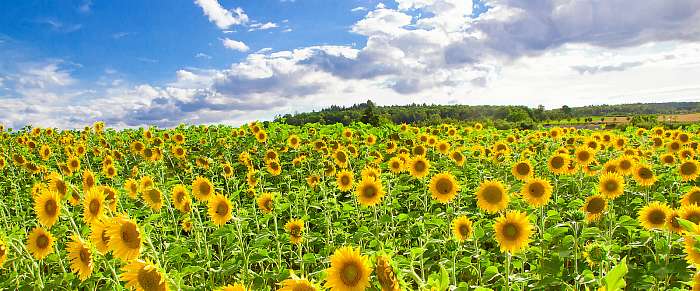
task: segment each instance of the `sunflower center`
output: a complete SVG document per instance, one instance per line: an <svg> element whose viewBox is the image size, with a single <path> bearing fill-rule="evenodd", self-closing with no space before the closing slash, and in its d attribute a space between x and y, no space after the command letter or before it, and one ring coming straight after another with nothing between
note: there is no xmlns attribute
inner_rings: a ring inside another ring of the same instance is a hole
<svg viewBox="0 0 700 291"><path fill-rule="evenodd" d="M158 290L160 286L161 282L161 277L155 269L146 267L139 270L137 278L139 285L145 290Z"/></svg>
<svg viewBox="0 0 700 291"><path fill-rule="evenodd" d="M378 190L375 185L371 184L365 187L362 192L364 197L368 198L372 198L376 196L378 192Z"/></svg>
<svg viewBox="0 0 700 291"><path fill-rule="evenodd" d="M64 195L66 194L67 188L66 184L62 181L61 180L57 180L56 183L56 189L59 194Z"/></svg>
<svg viewBox="0 0 700 291"><path fill-rule="evenodd" d="M459 229L460 235L464 237L468 236L470 232L470 227L468 225L464 224L463 224L461 225L460 225L458 229Z"/></svg>
<svg viewBox="0 0 700 291"><path fill-rule="evenodd" d="M299 227L295 225L295 226L290 227L290 235L294 237L299 237L301 235L301 231Z"/></svg>
<svg viewBox="0 0 700 291"><path fill-rule="evenodd" d="M638 174L643 180L647 180L652 178L653 177L653 173L649 168L643 167L639 169Z"/></svg>
<svg viewBox="0 0 700 291"><path fill-rule="evenodd" d="M221 202L217 205L216 210L216 214L222 216L226 215L228 213L229 209L228 205L225 204L227 203Z"/></svg>
<svg viewBox="0 0 700 291"><path fill-rule="evenodd" d="M700 213L694 212L692 212L687 215L686 215L685 219L694 223L697 224L700 222Z"/></svg>
<svg viewBox="0 0 700 291"><path fill-rule="evenodd" d="M177 193L176 191L175 200L177 204L182 203L182 202L184 199L184 193L182 191L178 191Z"/></svg>
<svg viewBox="0 0 700 291"><path fill-rule="evenodd" d="M161 201L160 193L155 189L150 189L152 190L148 191L149 198L155 203L157 203Z"/></svg>
<svg viewBox="0 0 700 291"><path fill-rule="evenodd" d="M554 169L558 169L563 167L564 165L564 158L557 156L558 157L554 157L551 161L551 164Z"/></svg>
<svg viewBox="0 0 700 291"><path fill-rule="evenodd" d="M354 262L350 262L345 265L340 272L340 276L343 283L348 286L355 286L360 281L361 277L361 271L360 267Z"/></svg>
<svg viewBox="0 0 700 291"><path fill-rule="evenodd" d="M269 211L271 211L273 208L273 204L272 200L266 200L264 203L265 208Z"/></svg>
<svg viewBox="0 0 700 291"><path fill-rule="evenodd" d="M526 163L519 163L518 165L517 163L516 169L517 173L521 175L528 175L530 172L530 166Z"/></svg>
<svg viewBox="0 0 700 291"><path fill-rule="evenodd" d="M689 200L688 198L690 204L696 204L696 205L700 204L700 191L692 191L688 196Z"/></svg>
<svg viewBox="0 0 700 291"><path fill-rule="evenodd" d="M608 180L604 181L604 188L608 191L612 192L617 190L618 189L618 185L617 181L613 180Z"/></svg>
<svg viewBox="0 0 700 291"><path fill-rule="evenodd" d="M87 265L88 264L91 262L91 257L88 249L86 248L82 248L79 253L79 255L80 261Z"/></svg>
<svg viewBox="0 0 700 291"><path fill-rule="evenodd" d="M510 240L514 240L518 237L519 231L519 230L518 226L512 223L509 223L503 226L503 233L506 239Z"/></svg>
<svg viewBox="0 0 700 291"><path fill-rule="evenodd" d="M108 244L110 240L108 234L107 235L107 230L105 230L107 229L103 230L101 234L101 238L104 243L104 244Z"/></svg>
<svg viewBox="0 0 700 291"><path fill-rule="evenodd" d="M545 192L545 188L543 184L538 182L530 184L528 188L530 196L538 198L543 196Z"/></svg>
<svg viewBox="0 0 700 291"><path fill-rule="evenodd" d="M436 184L436 188L439 193L445 195L452 192L454 187L452 181L449 180L451 179L445 178L439 178Z"/></svg>
<svg viewBox="0 0 700 291"><path fill-rule="evenodd" d="M137 228L135 224L131 223L124 223L121 227L120 232L123 243L130 249L138 249L140 245L140 235Z"/></svg>
<svg viewBox="0 0 700 291"><path fill-rule="evenodd" d="M36 244L39 249L44 249L48 247L49 243L49 237L44 234L41 234L37 237Z"/></svg>
<svg viewBox="0 0 700 291"><path fill-rule="evenodd" d="M92 199L89 204L89 212L94 215L97 215L100 209L101 204L99 200L97 199Z"/></svg>
<svg viewBox="0 0 700 291"><path fill-rule="evenodd" d="M485 200L489 203L499 203L503 198L503 194L501 190L498 187L494 186L488 186L483 191L484 195L483 195Z"/></svg>
<svg viewBox="0 0 700 291"><path fill-rule="evenodd" d="M590 157L590 153L587 151L580 151L577 156L580 162L581 161L588 161Z"/></svg>
<svg viewBox="0 0 700 291"><path fill-rule="evenodd" d="M426 167L426 166L425 162L421 161L417 161L414 165L414 168L416 172L421 172L425 171Z"/></svg>
<svg viewBox="0 0 700 291"><path fill-rule="evenodd" d="M340 180L342 185L346 185L350 184L350 179L347 175L343 175Z"/></svg>
<svg viewBox="0 0 700 291"><path fill-rule="evenodd" d="M586 206L586 211L590 213L596 214L602 212L605 206L605 202L604 199L600 198L595 198L591 200L590 200L588 204Z"/></svg>
<svg viewBox="0 0 700 291"><path fill-rule="evenodd" d="M204 196L208 196L211 190L211 188L208 183L200 183L199 188L200 193Z"/></svg>
<svg viewBox="0 0 700 291"><path fill-rule="evenodd" d="M346 157L345 153L341 152L339 152L336 154L336 158L337 158L339 162L343 163L346 162Z"/></svg>
<svg viewBox="0 0 700 291"><path fill-rule="evenodd" d="M690 162L686 162L681 165L680 170L681 174L686 175L691 175L695 174L697 170L697 166L694 163Z"/></svg>
<svg viewBox="0 0 700 291"><path fill-rule="evenodd" d="M47 201L46 200L45 209L47 215L52 216L56 215L58 207L56 200L51 199Z"/></svg>
<svg viewBox="0 0 700 291"><path fill-rule="evenodd" d="M652 211L651 211L647 216L648 221L655 225L659 225L664 224L666 218L666 214L662 211L657 209Z"/></svg>
<svg viewBox="0 0 700 291"><path fill-rule="evenodd" d="M632 164L630 160L625 159L625 160L620 161L619 166L621 169L626 170L631 168L632 166Z"/></svg>

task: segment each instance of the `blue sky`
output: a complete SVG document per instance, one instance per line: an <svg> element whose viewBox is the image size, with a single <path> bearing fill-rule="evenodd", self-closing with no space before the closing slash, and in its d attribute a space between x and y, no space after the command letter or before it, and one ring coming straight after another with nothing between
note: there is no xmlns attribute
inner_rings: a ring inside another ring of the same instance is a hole
<svg viewBox="0 0 700 291"><path fill-rule="evenodd" d="M29 124L75 128L103 119L115 127L129 127L146 125L173 126L182 123L240 123L257 119L269 119L279 114L317 109L335 104L350 105L370 98L381 104L402 104L416 102L451 104L509 104L557 106L656 101L697 101L700 84L687 76L700 72L700 2L693 0L649 0L642 5L635 1L484 0L476 1L454 0L255 0L100 1L96 0L52 1L13 0L0 2L0 100L0 123L16 127Z"/></svg>

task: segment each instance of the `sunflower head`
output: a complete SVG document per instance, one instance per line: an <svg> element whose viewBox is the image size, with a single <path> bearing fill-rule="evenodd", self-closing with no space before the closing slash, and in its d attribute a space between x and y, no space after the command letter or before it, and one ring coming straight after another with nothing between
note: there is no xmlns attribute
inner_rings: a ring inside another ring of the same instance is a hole
<svg viewBox="0 0 700 291"><path fill-rule="evenodd" d="M52 226L58 221L61 209L61 200L58 193L47 189L43 189L39 195L35 199L34 205L34 209L40 223L44 226L49 228Z"/></svg>
<svg viewBox="0 0 700 291"><path fill-rule="evenodd" d="M303 235L304 227L304 221L300 219L292 219L285 224L285 228L288 233L289 234L291 243L296 244L298 244L302 242L303 238L302 233Z"/></svg>
<svg viewBox="0 0 700 291"><path fill-rule="evenodd" d="M520 180L526 180L533 175L533 168L530 162L526 160L525 160L515 163L512 167L511 172L513 176Z"/></svg>
<svg viewBox="0 0 700 291"><path fill-rule="evenodd" d="M593 195L588 197L585 201L584 205L582 206L582 210L586 216L586 221L591 222L599 220L601 218L607 207L607 202L604 197L605 196L599 195Z"/></svg>
<svg viewBox="0 0 700 291"><path fill-rule="evenodd" d="M122 268L123 273L120 275L120 279L126 282L126 287L128 288L140 290L150 290L165 291L169 289L165 275L158 268L158 267L149 261L148 262L140 259L131 261Z"/></svg>
<svg viewBox="0 0 700 291"><path fill-rule="evenodd" d="M192 193L198 201L207 201L214 196L214 187L212 183L207 178L199 176L192 183Z"/></svg>
<svg viewBox="0 0 700 291"><path fill-rule="evenodd" d="M531 178L522 186L521 195L528 203L534 207L539 207L547 204L551 196L552 192L552 187L549 181L543 179L537 178Z"/></svg>
<svg viewBox="0 0 700 291"><path fill-rule="evenodd" d="M642 164L638 164L635 168L633 172L633 177L636 182L641 186L650 186L654 184L657 180L651 167L647 165Z"/></svg>
<svg viewBox="0 0 700 291"><path fill-rule="evenodd" d="M680 176L683 181L690 181L694 180L698 177L700 169L699 166L700 166L697 161L693 160L684 160L679 166L678 171Z"/></svg>
<svg viewBox="0 0 700 291"><path fill-rule="evenodd" d="M325 287L332 290L364 290L370 286L370 277L372 269L366 256L361 255L359 248L343 247L334 252L330 259L331 261L331 266L327 271L327 277Z"/></svg>
<svg viewBox="0 0 700 291"><path fill-rule="evenodd" d="M623 177L616 173L605 173L600 176L598 184L599 192L603 194L607 199L614 199L620 196L624 193L624 189L625 185Z"/></svg>
<svg viewBox="0 0 700 291"><path fill-rule="evenodd" d="M455 178L451 173L447 172L443 172L436 175L432 177L429 185L429 189L431 193L432 197L441 203L448 203L456 197L459 190L459 186Z"/></svg>
<svg viewBox="0 0 700 291"><path fill-rule="evenodd" d="M259 197L257 199L257 204L260 209L263 213L271 213L274 209L274 199L272 194L270 193L264 193Z"/></svg>
<svg viewBox="0 0 700 291"><path fill-rule="evenodd" d="M655 229L663 229L666 223L668 216L672 212L670 207L663 203L655 201L648 204L641 209L638 214L638 218L640 223L644 228L648 230Z"/></svg>
<svg viewBox="0 0 700 291"><path fill-rule="evenodd" d="M473 225L471 220L467 216L462 215L453 220L452 227L452 232L454 236L458 241L462 242L471 238L473 231Z"/></svg>
<svg viewBox="0 0 700 291"><path fill-rule="evenodd" d="M27 241L27 248L32 255L35 259L40 260L46 257L53 252L54 239L51 233L40 227L35 227L28 236Z"/></svg>
<svg viewBox="0 0 700 291"><path fill-rule="evenodd" d="M549 158L547 165L549 170L549 171L555 174L564 174L568 172L568 167L570 163L570 158L567 156L563 154L556 154Z"/></svg>
<svg viewBox="0 0 700 291"><path fill-rule="evenodd" d="M376 259L376 267L375 271L378 280L383 291L401 291L399 279L392 265L391 260L388 256L384 255L379 255Z"/></svg>
<svg viewBox="0 0 700 291"><path fill-rule="evenodd" d="M480 185L476 192L477 200L477 205L480 209L485 211L489 213L495 213L499 211L504 210L507 206L510 199L508 195L507 191L503 183L497 180L491 181L483 181Z"/></svg>
<svg viewBox="0 0 700 291"><path fill-rule="evenodd" d="M70 261L70 267L72 272L76 273L81 281L85 281L92 274L94 263L93 265L93 260L92 251L84 241L77 235L73 235L72 241L68 243L66 248L68 253L68 257Z"/></svg>
<svg viewBox="0 0 700 291"><path fill-rule="evenodd" d="M106 208L104 191L100 188L95 187L88 191L85 196L83 200L83 219L86 223L91 224L103 217L106 211Z"/></svg>
<svg viewBox="0 0 700 291"><path fill-rule="evenodd" d="M418 155L410 159L408 166L409 171L411 175L416 178L422 178L426 176L429 172L430 168L430 163L424 156Z"/></svg>
<svg viewBox="0 0 700 291"><path fill-rule="evenodd" d="M140 255L142 242L142 235L136 222L126 217L117 217L108 225L107 234L109 237L108 248L113 252L114 256L124 261L130 261L136 259Z"/></svg>
<svg viewBox="0 0 700 291"><path fill-rule="evenodd" d="M507 214L498 217L494 225L494 229L497 241L502 252L507 252L514 253L526 247L529 241L529 237L532 232L532 226L529 221L526 214L518 211L509 211Z"/></svg>
<svg viewBox="0 0 700 291"><path fill-rule="evenodd" d="M353 173L346 170L344 170L336 174L336 180L337 186L340 191L346 192L351 190L353 186L354 181L354 177Z"/></svg>
<svg viewBox="0 0 700 291"><path fill-rule="evenodd" d="M230 201L222 194L218 194L208 201L208 213L213 223L218 226L222 226L232 218L232 205Z"/></svg>

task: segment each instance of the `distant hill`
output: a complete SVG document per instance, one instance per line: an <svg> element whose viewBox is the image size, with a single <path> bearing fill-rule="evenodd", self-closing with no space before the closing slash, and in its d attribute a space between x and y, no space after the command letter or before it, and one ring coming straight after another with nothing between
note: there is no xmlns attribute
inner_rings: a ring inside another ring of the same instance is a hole
<svg viewBox="0 0 700 291"><path fill-rule="evenodd" d="M659 115L695 113L700 112L700 102L639 103L615 105L593 105L581 107L565 107L547 110L542 106L531 108L525 106L461 105L438 105L416 104L397 106L377 106L371 101L366 102L348 107L335 106L317 111L303 113L289 114L277 117L275 121L296 125L311 123L331 124L338 123L349 124L356 121L361 121L374 124L388 122L397 124L404 123L427 125L445 123L466 123L480 121L490 123L510 123L522 127L528 127L532 124L541 123L563 123L560 121L589 119L596 118L618 116Z"/></svg>

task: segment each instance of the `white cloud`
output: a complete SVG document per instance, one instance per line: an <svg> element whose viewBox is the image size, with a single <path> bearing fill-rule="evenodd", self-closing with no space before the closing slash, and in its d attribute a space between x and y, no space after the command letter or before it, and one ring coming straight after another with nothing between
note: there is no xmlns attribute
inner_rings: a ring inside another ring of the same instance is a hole
<svg viewBox="0 0 700 291"><path fill-rule="evenodd" d="M366 7L358 6L360 7L356 7L352 9L351 8L351 12L367 11L367 8Z"/></svg>
<svg viewBox="0 0 700 291"><path fill-rule="evenodd" d="M208 59L212 59L212 57L210 55L203 53L200 52L195 55L195 58Z"/></svg>
<svg viewBox="0 0 700 291"><path fill-rule="evenodd" d="M276 23L270 22L266 22L268 23L255 23L251 24L249 30L247 31L266 30L279 27Z"/></svg>
<svg viewBox="0 0 700 291"><path fill-rule="evenodd" d="M231 39L227 38L223 38L225 39L221 39L224 46L229 49L238 51L242 52L246 52L250 49L249 48L245 43Z"/></svg>
<svg viewBox="0 0 700 291"><path fill-rule="evenodd" d="M218 0L195 0L195 3L200 6L203 10L205 15L208 16L209 20L219 27L221 29L228 29L230 26L244 24L249 21L248 17L243 10L239 7L232 10L228 10L221 6Z"/></svg>

